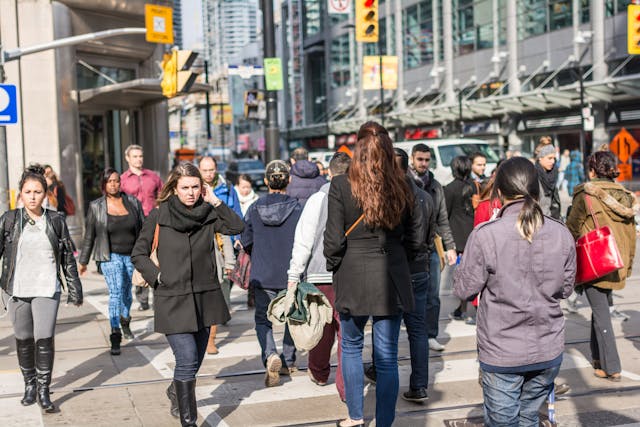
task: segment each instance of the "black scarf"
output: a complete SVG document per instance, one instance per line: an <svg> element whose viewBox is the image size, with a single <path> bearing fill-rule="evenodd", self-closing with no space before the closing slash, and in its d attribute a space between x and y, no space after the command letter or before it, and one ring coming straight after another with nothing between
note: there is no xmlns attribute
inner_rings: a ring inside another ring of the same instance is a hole
<svg viewBox="0 0 640 427"><path fill-rule="evenodd" d="M167 201L167 204L170 215L171 227L180 232L191 232L200 228L204 225L213 208L210 204L205 202L200 198L191 209L187 208L179 199L176 195L171 195Z"/></svg>
<svg viewBox="0 0 640 427"><path fill-rule="evenodd" d="M536 163L536 168L539 180L543 188L545 196L549 196L553 193L557 183L558 177L558 169L554 166L550 172L546 170L538 163Z"/></svg>

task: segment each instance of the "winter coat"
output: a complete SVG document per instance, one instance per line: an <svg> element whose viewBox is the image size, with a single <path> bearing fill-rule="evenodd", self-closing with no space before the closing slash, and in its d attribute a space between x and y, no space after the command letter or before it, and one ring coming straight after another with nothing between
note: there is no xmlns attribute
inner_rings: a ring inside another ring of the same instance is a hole
<svg viewBox="0 0 640 427"><path fill-rule="evenodd" d="M108 233L107 212L107 206L106 197L104 196L91 202L88 210L83 241L81 247L81 252L78 262L82 265L87 265L89 261L92 250L93 250L93 260L103 262L110 260L110 242ZM142 227L144 220L144 215L141 204L138 199L133 196L121 193L123 203L129 215L134 215L136 219L136 236L138 235Z"/></svg>
<svg viewBox="0 0 640 427"><path fill-rule="evenodd" d="M211 210L198 228L188 232L179 231L175 214L170 211L169 200L164 202L147 217L131 255L134 266L154 288L155 332L167 334L195 332L203 327L226 322L230 317L220 286L218 278L215 251L216 240L215 233L230 235L242 232L244 225L240 217L223 203ZM149 257L156 225L159 224L158 255L159 267L154 264Z"/></svg>
<svg viewBox="0 0 640 427"><path fill-rule="evenodd" d="M288 273L288 282L300 282L301 278L307 282L315 284L332 284L332 273L326 270L326 260L323 254L324 244L324 234L327 217L328 205L328 194L331 183L326 183L322 188L308 199L297 224Z"/></svg>
<svg viewBox="0 0 640 427"><path fill-rule="evenodd" d="M424 220L419 209L415 209L410 214L409 209L403 214L402 221L392 230L368 227L363 220L345 239L345 233L358 219L363 214L351 192L351 185L346 174L332 178L328 202L328 215L324 239L324 254L327 260L327 270L333 271L333 283L335 291L335 307L338 312L358 316L386 316L412 311L414 306L408 258L421 249L424 243L424 237L418 234L420 225Z"/></svg>
<svg viewBox="0 0 640 427"><path fill-rule="evenodd" d="M521 367L554 360L562 354L564 347L564 318L559 300L568 297L572 292L575 281L576 265L575 243L570 233L562 223L545 216L543 226L535 233L531 244L523 238L515 227L523 202L517 201L508 204L502 208L497 219L480 224L470 235L461 262L454 274L453 293L464 301L476 294L481 293L477 316L477 340L479 359L481 363L497 367Z"/></svg>
<svg viewBox="0 0 640 427"><path fill-rule="evenodd" d="M456 250L459 252L464 252L467 239L473 229L474 217L474 211L471 199L476 190L474 185L468 181L464 181L456 179L444 187L444 193L448 215L448 219L455 243Z"/></svg>
<svg viewBox="0 0 640 427"><path fill-rule="evenodd" d="M582 162L582 155L579 151L575 150L571 152L571 161L565 170L564 178L567 182L567 190L569 195L573 195L575 187L584 182L585 180L584 168Z"/></svg>
<svg viewBox="0 0 640 427"><path fill-rule="evenodd" d="M297 160L290 170L291 181L286 190L287 194L297 199L301 206L303 207L309 197L320 189L320 188L328 182L325 177L321 175L316 164L306 160Z"/></svg>
<svg viewBox="0 0 640 427"><path fill-rule="evenodd" d="M77 266L74 256L74 246L67 227L64 213L59 213L52 210L44 209L44 215L47 222L46 233L52 248L56 262L57 279L63 285L60 275L60 270L64 274L68 294L67 303L79 305L83 302L82 285L78 275ZM0 258L2 258L2 273L0 277L0 286L8 295L13 295L13 281L15 264L19 243L23 228L29 219L28 214L23 207L5 212L0 218Z"/></svg>
<svg viewBox="0 0 640 427"><path fill-rule="evenodd" d="M423 177L419 176L415 170L410 169L411 174L417 179L423 182L424 186L423 189L431 196L435 210L436 233L442 238L445 250L457 250L449 222L445 197L443 188L440 183L436 180L432 172L428 171Z"/></svg>
<svg viewBox="0 0 640 427"><path fill-rule="evenodd" d="M433 245L435 233L435 214L433 201L430 195L419 187L409 174L409 181L414 197L414 210L420 210L424 220L419 223L417 234L424 239L422 247L409 262L410 270L411 274L428 272L430 269L430 249Z"/></svg>
<svg viewBox="0 0 640 427"><path fill-rule="evenodd" d="M258 288L278 290L287 288L287 271L293 245L296 226L302 211L302 209L296 199L286 194L273 193L262 196L250 206L245 217L246 226L241 238L242 245L251 257L251 270L250 283Z"/></svg>
<svg viewBox="0 0 640 427"><path fill-rule="evenodd" d="M610 226L625 266L621 269L597 280L586 284L605 289L619 290L625 287L626 278L630 276L636 247L636 238L634 212L634 207L637 207L634 195L619 184L605 179L596 179L576 187L571 210L567 222L567 226L576 240L596 228L586 203L585 196L590 195L591 205L600 227Z"/></svg>
<svg viewBox="0 0 640 427"><path fill-rule="evenodd" d="M213 190L214 194L224 203L230 208L239 216L242 218L243 216L237 194L235 189L232 184L226 181L222 176L223 175L218 174L217 184Z"/></svg>

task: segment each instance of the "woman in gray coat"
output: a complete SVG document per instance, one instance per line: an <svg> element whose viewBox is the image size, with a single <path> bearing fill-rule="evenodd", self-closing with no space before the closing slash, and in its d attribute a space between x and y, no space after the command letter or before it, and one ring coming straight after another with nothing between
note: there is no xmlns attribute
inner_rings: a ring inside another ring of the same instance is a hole
<svg viewBox="0 0 640 427"><path fill-rule="evenodd" d="M537 426L539 409L548 394L559 371L564 349L564 319L559 300L570 296L575 281L576 261L575 245L570 232L559 222L543 214L538 204L539 188L535 167L526 159L517 157L505 161L497 171L494 188L503 205L497 219L479 225L470 235L462 261L454 276L454 294L464 300L481 293L477 316L477 340L484 398L485 425L490 426Z"/></svg>

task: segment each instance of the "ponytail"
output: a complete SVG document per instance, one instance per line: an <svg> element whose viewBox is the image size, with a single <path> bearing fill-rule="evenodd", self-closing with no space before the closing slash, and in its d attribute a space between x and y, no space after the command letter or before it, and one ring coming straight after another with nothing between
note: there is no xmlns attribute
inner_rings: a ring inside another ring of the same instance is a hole
<svg viewBox="0 0 640 427"><path fill-rule="evenodd" d="M544 222L544 218L542 210L536 200L531 195L527 194L524 197L524 203L521 209L518 219L516 223L516 227L520 235L531 244L534 235L542 226Z"/></svg>

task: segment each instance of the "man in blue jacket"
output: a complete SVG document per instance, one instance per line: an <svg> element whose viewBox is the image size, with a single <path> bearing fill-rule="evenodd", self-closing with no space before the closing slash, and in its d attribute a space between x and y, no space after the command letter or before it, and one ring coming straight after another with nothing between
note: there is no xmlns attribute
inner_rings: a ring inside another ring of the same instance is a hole
<svg viewBox="0 0 640 427"><path fill-rule="evenodd" d="M321 174L317 165L308 159L309 155L308 151L301 147L293 150L290 161L292 165L290 173L291 177L290 185L288 187L287 194L297 199L303 208L310 196L318 191L321 187L327 183L326 178Z"/></svg>
<svg viewBox="0 0 640 427"><path fill-rule="evenodd" d="M265 385L269 387L280 385L280 374L288 375L294 370L295 356L295 346L287 326L285 329L282 355L279 355L272 333L272 325L267 316L268 304L275 298L279 291L287 288L287 271L294 240L295 231L302 209L296 199L284 193L290 180L289 169L286 163L280 160L274 160L267 165L265 176L265 183L268 187L270 193L261 197L251 205L245 216L245 229L241 237L241 244L251 257L251 269L250 282L255 290L255 319L257 336L262 352L262 362L266 366Z"/></svg>
<svg viewBox="0 0 640 427"><path fill-rule="evenodd" d="M215 195L224 203L242 218L242 214L237 194L232 184L232 183L226 181L224 177L219 173L218 173L216 160L210 156L205 156L200 159L198 166L204 182L212 188Z"/></svg>

